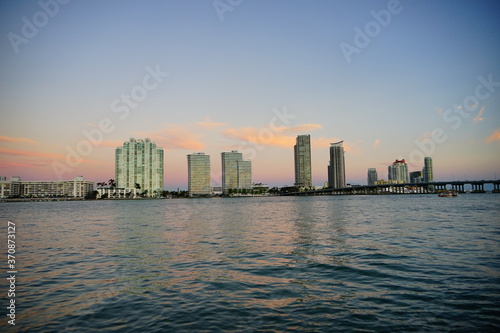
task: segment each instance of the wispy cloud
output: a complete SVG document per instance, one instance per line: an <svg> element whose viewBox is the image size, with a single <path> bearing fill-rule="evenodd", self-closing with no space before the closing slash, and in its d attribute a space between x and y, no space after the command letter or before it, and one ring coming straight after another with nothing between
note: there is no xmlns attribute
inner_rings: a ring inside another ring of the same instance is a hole
<svg viewBox="0 0 500 333"><path fill-rule="evenodd" d="M151 133L138 133L142 136L151 138L159 147L162 147L168 149L181 149L198 151L204 148L206 146L200 141L200 137L191 130L182 125L168 125L165 129Z"/></svg>
<svg viewBox="0 0 500 333"><path fill-rule="evenodd" d="M295 137L291 136L284 135L277 132L267 131L261 131L263 130L258 128L252 127L244 127L237 129L227 129L223 131L222 130L222 134L227 137L236 139L259 145L268 146L272 146L288 148L293 146L295 143Z"/></svg>
<svg viewBox="0 0 500 333"><path fill-rule="evenodd" d="M311 144L313 148L329 148L331 145L331 143L342 141L342 139L336 138L329 138L321 137L319 138L311 138ZM356 144L344 141L343 144L344 150L347 152L353 152Z"/></svg>
<svg viewBox="0 0 500 333"><path fill-rule="evenodd" d="M338 142L342 140L337 138L331 138L321 137L319 138L311 138L311 143L313 147L318 148L330 147L331 143Z"/></svg>
<svg viewBox="0 0 500 333"><path fill-rule="evenodd" d="M288 135L288 133L296 133L300 132L311 131L322 128L322 126L318 124L300 124L295 126L279 126L270 128L266 127L261 128L253 127L245 127L234 129L226 129L222 131L222 134L227 137L232 138L259 145L266 146L271 146L287 148L293 147L296 141L296 136L292 135ZM311 139L313 145L315 140ZM318 144L317 139L316 142Z"/></svg>
<svg viewBox="0 0 500 333"><path fill-rule="evenodd" d="M53 159L63 159L66 157L65 156L58 154L43 152L36 152L20 150L18 149L0 148L0 154L10 155L17 156L25 156L42 158Z"/></svg>
<svg viewBox="0 0 500 333"><path fill-rule="evenodd" d="M485 119L482 116L485 110L485 106L483 105L480 110L479 110L477 115L473 118L473 122L483 121Z"/></svg>
<svg viewBox="0 0 500 333"><path fill-rule="evenodd" d="M444 108L440 107L436 107L435 109L437 113L441 116L443 116L444 112Z"/></svg>
<svg viewBox="0 0 500 333"><path fill-rule="evenodd" d="M311 131L322 128L322 126L318 124L314 124L311 123L307 124L300 124L292 127L288 126L284 126L276 127L275 130L279 132L302 132Z"/></svg>
<svg viewBox="0 0 500 333"><path fill-rule="evenodd" d="M423 142L427 142L427 141L431 140L434 132L430 131L425 131L427 132L423 132L420 136L419 140Z"/></svg>
<svg viewBox="0 0 500 333"><path fill-rule="evenodd" d="M20 138L4 136L0 136L0 140L1 142L16 143L36 144L37 144L37 142L33 140L26 138Z"/></svg>
<svg viewBox="0 0 500 333"><path fill-rule="evenodd" d="M378 147L378 146L382 141L379 139L375 139L374 143L372 144L372 148L374 149Z"/></svg>
<svg viewBox="0 0 500 333"><path fill-rule="evenodd" d="M99 145L99 146L103 146L110 147L114 148L123 146L124 141L114 140L103 140Z"/></svg>
<svg viewBox="0 0 500 333"><path fill-rule="evenodd" d="M486 142L489 143L496 141L500 141L500 128L497 128L492 134L485 139Z"/></svg>
<svg viewBox="0 0 500 333"><path fill-rule="evenodd" d="M4 161L0 161L0 168L19 167L27 168L31 168L44 167L50 164L52 162L49 160L44 160L46 161L28 162L18 162Z"/></svg>
<svg viewBox="0 0 500 333"><path fill-rule="evenodd" d="M196 122L196 125L198 125L206 129L210 129L223 126L227 124L225 123L221 123L213 122L209 117L205 117L204 120L205 121Z"/></svg>
<svg viewBox="0 0 500 333"><path fill-rule="evenodd" d="M222 132L224 136L259 145L266 146L271 146L292 149L296 142L296 136L287 135L277 132L261 131L263 130L253 127L243 127L245 128L233 129L227 129ZM314 148L329 148L331 143L341 141L339 138L332 138L320 137L318 138L311 138L311 146ZM354 145L349 143L344 142L344 147L346 152L351 151Z"/></svg>

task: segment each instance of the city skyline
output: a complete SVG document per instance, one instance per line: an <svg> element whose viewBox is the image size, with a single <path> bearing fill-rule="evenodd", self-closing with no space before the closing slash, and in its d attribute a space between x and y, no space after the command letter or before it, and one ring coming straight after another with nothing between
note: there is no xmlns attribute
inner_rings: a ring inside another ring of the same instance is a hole
<svg viewBox="0 0 500 333"><path fill-rule="evenodd" d="M81 175L96 182L114 178L114 148L130 137L148 137L165 150L164 189L188 188L186 155L196 150L216 157L221 151L239 150L245 160L251 160L254 181L276 186L294 184L294 144L298 135L311 134L312 185L321 187L327 179L328 149L331 142L344 141L346 161L346 183L364 184L368 167L376 168L379 175L385 175L392 160L406 159L409 171L421 170L424 156L434 160L434 180L494 179L500 174L500 108L500 44L499 2L481 1L455 3L427 1L375 1L354 3L346 1L293 1L287 2L245 1L222 13L209 2L68 2L47 1L3 1L0 13L0 73L2 77L0 139L0 175L28 180L66 180ZM214 162L211 178L221 177L221 165Z"/></svg>
<svg viewBox="0 0 500 333"><path fill-rule="evenodd" d="M116 181L116 188L133 189L138 183L141 187L140 192L145 190L158 192L167 189L153 186L163 182L164 173L163 169L164 161L163 147L158 147L149 138L141 139L132 138L124 142L122 147L115 147L115 177L109 181ZM243 153L233 150L229 152L221 152L221 173L213 174L210 162L210 155L200 152L186 155L188 179L186 185L178 187L184 189L196 195L206 195L213 192L213 187L220 186L225 193L230 189L251 189L253 184L263 182L253 181L251 160L243 160ZM434 170L432 157L424 157L419 171L417 161L415 169L409 169L405 159L395 161L387 165L387 181L383 177L379 179L377 175L377 168L368 168L368 173L365 182L354 184L346 181L345 154L344 141L330 143L329 151L328 178L320 185L311 187L324 187L327 183L329 188L339 188L354 185L375 185L376 181L401 183L409 184L434 181ZM297 172L297 157L299 142L306 149L311 139L309 134L297 136L294 148L294 167ZM142 164L142 169L138 168L139 159L144 163L144 156L149 156L152 165ZM0 175L0 180L8 181L8 176ZM13 174L10 178L17 179L22 177ZM142 174L139 170L144 170L147 174ZM192 187L192 182L199 183ZM283 187L291 186L286 183ZM43 180L29 180L39 182ZM97 179L92 182L99 183ZM75 178L84 177L80 175ZM224 182L230 184L225 186ZM146 187L142 188L144 183Z"/></svg>

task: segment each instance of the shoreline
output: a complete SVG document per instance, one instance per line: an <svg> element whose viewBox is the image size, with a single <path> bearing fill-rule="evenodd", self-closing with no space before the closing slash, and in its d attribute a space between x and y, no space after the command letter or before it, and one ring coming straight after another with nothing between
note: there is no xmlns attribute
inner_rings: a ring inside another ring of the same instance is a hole
<svg viewBox="0 0 500 333"><path fill-rule="evenodd" d="M96 199L74 198L6 198L0 199L0 203L9 202L40 202L83 201L119 201L142 200L165 200L188 199L205 199L236 198L270 197L291 196L368 196L375 196L408 195L435 195L438 193L366 193L356 193L334 194L301 194L301 192L296 192L292 193L275 195L259 195L223 196L201 197L183 197L161 198L116 198ZM476 192L472 191L466 192L461 192L460 195L471 194L493 194L500 193L500 192L492 191Z"/></svg>

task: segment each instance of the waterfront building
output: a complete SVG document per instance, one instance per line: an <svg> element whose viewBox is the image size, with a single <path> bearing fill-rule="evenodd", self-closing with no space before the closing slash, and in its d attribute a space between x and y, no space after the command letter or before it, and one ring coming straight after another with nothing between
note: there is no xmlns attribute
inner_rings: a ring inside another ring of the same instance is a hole
<svg viewBox="0 0 500 333"><path fill-rule="evenodd" d="M155 143L148 138L143 140L131 138L129 142L124 142L123 146L115 149L115 179L117 188L133 189L140 187L141 192L150 197L162 195L163 187L164 161L164 153L162 148L157 147Z"/></svg>
<svg viewBox="0 0 500 333"><path fill-rule="evenodd" d="M388 167L388 179L394 181L400 182L403 183L408 183L409 181L408 170L408 166L405 160L406 159L398 160L396 159L394 163Z"/></svg>
<svg viewBox="0 0 500 333"><path fill-rule="evenodd" d="M367 184L370 185L375 185L375 183L378 179L378 176L376 168L370 168L368 169L367 178Z"/></svg>
<svg viewBox="0 0 500 333"><path fill-rule="evenodd" d="M139 197L142 190L141 190L137 188L126 188L106 187L99 187L96 189L97 193L96 199L105 198L134 198Z"/></svg>
<svg viewBox="0 0 500 333"><path fill-rule="evenodd" d="M402 184L405 182L398 180L387 180L381 179L376 181L375 181L374 185L385 185L398 184Z"/></svg>
<svg viewBox="0 0 500 333"><path fill-rule="evenodd" d="M6 198L12 195L12 181L7 181L6 177L0 177L0 198Z"/></svg>
<svg viewBox="0 0 500 333"><path fill-rule="evenodd" d="M410 172L410 183L414 184L423 182L423 172L421 171L412 171L414 172Z"/></svg>
<svg viewBox="0 0 500 333"><path fill-rule="evenodd" d="M10 181L4 180L0 181L0 198L6 198L10 196L31 197L37 198L44 197L67 197L82 198L94 190L94 182L85 180L83 176L77 176L71 180L59 181L22 181L20 177L12 177Z"/></svg>
<svg viewBox="0 0 500 333"><path fill-rule="evenodd" d="M328 184L329 188L339 188L346 187L345 172L345 163L344 154L343 141L339 141L341 142L331 143L330 150L330 160L328 168Z"/></svg>
<svg viewBox="0 0 500 333"><path fill-rule="evenodd" d="M217 196L219 196L223 194L222 187L223 186L216 186L212 187L212 195Z"/></svg>
<svg viewBox="0 0 500 333"><path fill-rule="evenodd" d="M251 161L247 161L243 160L242 153L240 153L236 150L229 152L221 152L222 162L222 189L225 194L229 193L229 190L238 190L243 189L247 190L252 189L252 180Z"/></svg>
<svg viewBox="0 0 500 333"><path fill-rule="evenodd" d="M425 157L424 160L424 167L422 172L423 174L423 181L426 182L432 182L434 181L433 170L432 158L430 157Z"/></svg>
<svg viewBox="0 0 500 333"><path fill-rule="evenodd" d="M252 189L255 194L269 194L269 187L267 184L259 183L255 183L257 184L253 184L253 188Z"/></svg>
<svg viewBox="0 0 500 333"><path fill-rule="evenodd" d="M295 175L295 185L301 187L312 187L311 157L310 135L298 135L296 139L296 144L294 147Z"/></svg>
<svg viewBox="0 0 500 333"><path fill-rule="evenodd" d="M211 195L212 189L210 183L210 156L203 153L195 153L187 155L188 165L188 191L190 196L207 196Z"/></svg>

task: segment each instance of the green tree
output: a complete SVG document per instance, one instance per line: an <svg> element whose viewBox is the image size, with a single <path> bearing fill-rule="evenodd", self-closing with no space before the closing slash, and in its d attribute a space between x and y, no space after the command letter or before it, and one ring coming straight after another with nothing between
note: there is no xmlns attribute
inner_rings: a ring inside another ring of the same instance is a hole
<svg viewBox="0 0 500 333"><path fill-rule="evenodd" d="M97 198L98 192L99 191L94 190L92 191L90 191L86 194L85 199L88 200L95 200Z"/></svg>

